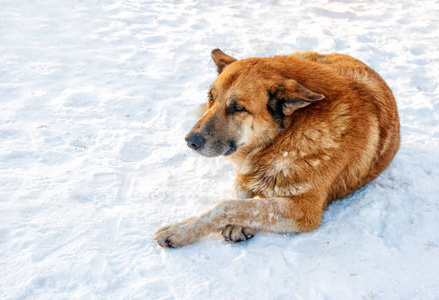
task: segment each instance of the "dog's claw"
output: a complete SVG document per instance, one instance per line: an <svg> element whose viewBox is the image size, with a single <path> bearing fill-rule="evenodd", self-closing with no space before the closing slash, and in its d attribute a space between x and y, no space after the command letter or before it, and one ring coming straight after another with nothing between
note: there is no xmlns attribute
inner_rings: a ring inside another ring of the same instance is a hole
<svg viewBox="0 0 439 300"><path fill-rule="evenodd" d="M255 236L253 234L249 233L244 233L247 239L253 238Z"/></svg>
<svg viewBox="0 0 439 300"><path fill-rule="evenodd" d="M172 243L172 242L169 238L165 240L165 246L168 248L176 248Z"/></svg>

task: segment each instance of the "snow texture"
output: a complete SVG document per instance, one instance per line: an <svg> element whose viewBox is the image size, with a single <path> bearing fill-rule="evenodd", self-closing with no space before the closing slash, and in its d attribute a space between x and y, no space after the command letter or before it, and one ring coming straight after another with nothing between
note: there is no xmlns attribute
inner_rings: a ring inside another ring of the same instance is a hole
<svg viewBox="0 0 439 300"><path fill-rule="evenodd" d="M9 299L439 299L439 3L435 0L412 1L284 0L261 1L61 0L2 0L0 7L0 298ZM312 233L282 235L259 233L248 243L228 244L216 233L196 244L179 249L162 249L153 240L153 232L163 224L196 214L231 196L234 174L231 165L222 158L209 159L192 152L184 143L184 136L197 119L193 108L207 100L206 91L217 74L209 52L216 47L237 58L260 57L287 54L297 50L345 53L364 61L382 75L396 95L401 121L402 145L392 164L378 179L327 209L321 227Z"/></svg>

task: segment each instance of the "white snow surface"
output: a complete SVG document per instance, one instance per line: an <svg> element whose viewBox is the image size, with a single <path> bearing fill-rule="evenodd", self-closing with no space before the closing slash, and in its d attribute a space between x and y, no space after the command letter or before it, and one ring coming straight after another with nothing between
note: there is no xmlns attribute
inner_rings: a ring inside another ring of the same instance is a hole
<svg viewBox="0 0 439 300"><path fill-rule="evenodd" d="M439 1L343 1L327 0L220 1L2 0L0 7L0 299L439 299ZM401 119L402 145L392 164L379 178L343 200L332 204L325 213L321 227L312 233L283 235L260 233L246 243L230 244L214 233L198 243L178 249L163 249L153 241L153 232L164 224L200 213L222 200L230 199L234 177L232 166L223 158L206 158L191 152L183 138L198 118L192 110L206 100L208 87L217 75L209 51L218 47L237 58L283 55L299 50L345 53L364 61L382 75L394 92Z"/></svg>

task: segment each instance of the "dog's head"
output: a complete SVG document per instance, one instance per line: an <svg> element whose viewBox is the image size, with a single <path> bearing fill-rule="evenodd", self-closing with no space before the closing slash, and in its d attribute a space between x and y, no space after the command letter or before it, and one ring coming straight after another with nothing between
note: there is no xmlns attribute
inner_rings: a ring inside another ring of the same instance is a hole
<svg viewBox="0 0 439 300"><path fill-rule="evenodd" d="M264 145L284 129L294 111L324 98L324 96L308 89L289 77L282 57L274 58L252 58L239 61L218 49L214 49L211 55L217 66L219 75L210 88L208 95L208 102L204 114L186 136L186 140L189 147L203 155L210 157L222 155L228 156L244 148L248 150Z"/></svg>

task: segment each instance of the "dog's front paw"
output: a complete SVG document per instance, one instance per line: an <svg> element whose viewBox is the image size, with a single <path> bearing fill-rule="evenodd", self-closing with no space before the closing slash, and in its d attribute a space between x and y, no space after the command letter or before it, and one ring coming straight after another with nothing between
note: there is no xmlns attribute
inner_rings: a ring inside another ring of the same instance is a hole
<svg viewBox="0 0 439 300"><path fill-rule="evenodd" d="M231 225L227 225L223 230L221 233L225 240L229 242L238 242L245 241L252 238L255 234L255 230L251 228L239 226Z"/></svg>
<svg viewBox="0 0 439 300"><path fill-rule="evenodd" d="M171 223L162 227L158 229L155 233L154 239L160 246L168 248L176 248L196 242L200 236L200 228L197 228L196 222L198 218L192 217L178 222Z"/></svg>

